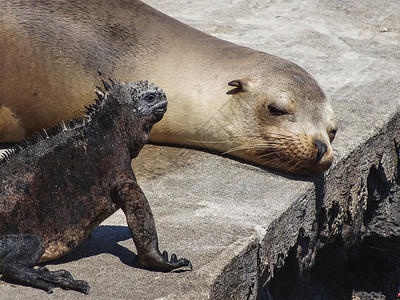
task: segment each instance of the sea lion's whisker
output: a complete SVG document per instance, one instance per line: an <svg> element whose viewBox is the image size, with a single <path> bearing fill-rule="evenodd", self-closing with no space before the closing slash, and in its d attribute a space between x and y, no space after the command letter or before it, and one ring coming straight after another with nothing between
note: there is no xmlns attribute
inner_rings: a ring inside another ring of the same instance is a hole
<svg viewBox="0 0 400 300"><path fill-rule="evenodd" d="M255 148L259 148L271 145L282 145L287 144L287 143L283 141L276 140L274 141L267 141L263 143L258 144L254 144L254 146Z"/></svg>
<svg viewBox="0 0 400 300"><path fill-rule="evenodd" d="M301 169L300 164L300 162L299 162L295 164L291 167L288 169L292 171L297 169Z"/></svg>
<svg viewBox="0 0 400 300"><path fill-rule="evenodd" d="M263 159L270 157L268 156L273 156L273 155L277 157L281 158L282 156L280 152L281 151L276 150L274 151L272 151L258 156L258 158L265 158ZM278 153L280 155L275 155Z"/></svg>
<svg viewBox="0 0 400 300"><path fill-rule="evenodd" d="M223 154L227 154L240 151L249 150L254 148L250 146L243 146L241 147L236 147L228 150L224 152L221 153Z"/></svg>
<svg viewBox="0 0 400 300"><path fill-rule="evenodd" d="M195 143L208 144L225 144L229 142L230 141L224 140L206 140L195 139L191 140L187 140L188 143L192 143L197 144Z"/></svg>

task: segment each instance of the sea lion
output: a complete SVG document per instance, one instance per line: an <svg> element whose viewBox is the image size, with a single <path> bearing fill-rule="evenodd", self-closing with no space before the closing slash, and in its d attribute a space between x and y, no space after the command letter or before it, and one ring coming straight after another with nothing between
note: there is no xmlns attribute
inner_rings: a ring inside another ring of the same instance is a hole
<svg viewBox="0 0 400 300"><path fill-rule="evenodd" d="M140 1L89 0L85 1L33 1L29 2L5 1L1 2L0 31L0 142L17 142L41 128L48 128L64 119L69 119L81 114L81 107L91 102L99 69L112 78L120 78L124 81L148 80L163 88L169 98L170 108L163 121L155 127L151 137L153 142L192 146L210 149L282 171L296 174L309 175L324 171L331 165L333 155L331 144L336 132L336 120L331 106L318 84L311 75L295 64L281 58L227 42L192 28L154 9Z"/></svg>

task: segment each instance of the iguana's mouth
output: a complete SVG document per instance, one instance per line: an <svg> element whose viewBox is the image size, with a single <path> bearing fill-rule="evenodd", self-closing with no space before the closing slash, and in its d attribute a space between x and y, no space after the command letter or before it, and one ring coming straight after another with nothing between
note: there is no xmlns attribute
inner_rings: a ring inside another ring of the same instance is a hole
<svg viewBox="0 0 400 300"><path fill-rule="evenodd" d="M156 118L157 122L161 120L164 114L167 110L167 101L163 101L159 103L158 103L155 105L154 106L153 112Z"/></svg>

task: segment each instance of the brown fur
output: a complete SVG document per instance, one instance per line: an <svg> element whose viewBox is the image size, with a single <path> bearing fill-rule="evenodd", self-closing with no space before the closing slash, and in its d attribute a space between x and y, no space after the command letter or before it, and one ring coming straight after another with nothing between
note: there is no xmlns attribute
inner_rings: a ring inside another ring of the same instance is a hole
<svg viewBox="0 0 400 300"><path fill-rule="evenodd" d="M0 125L0 142L20 141L22 135L28 136L38 129L52 126L61 120L79 115L82 106L91 102L90 90L94 89L96 70L101 69L105 74L127 81L134 81L143 78L150 80L163 88L169 97L169 110L162 122L153 129L152 140L158 142L207 148L226 153L266 166L293 173L310 174L323 171L330 166L333 156L330 141L336 130L336 120L330 105L317 83L311 76L297 65L280 58L221 40L189 27L153 9L140 1L90 0L80 2L42 1L19 5L10 1L0 4L2 12L0 16L0 90L2 94L0 101L0 113L6 111L14 117L8 122ZM295 157L285 154L285 147L269 149L270 137L274 142L274 134L288 134L286 145L293 140L302 148L294 149ZM267 108L283 97L289 97L292 101L291 114L277 119ZM321 142L327 150L321 159L315 141ZM277 151L279 160L273 155L269 157L258 154L259 150L263 153ZM241 82L240 87L228 86L229 82Z"/></svg>

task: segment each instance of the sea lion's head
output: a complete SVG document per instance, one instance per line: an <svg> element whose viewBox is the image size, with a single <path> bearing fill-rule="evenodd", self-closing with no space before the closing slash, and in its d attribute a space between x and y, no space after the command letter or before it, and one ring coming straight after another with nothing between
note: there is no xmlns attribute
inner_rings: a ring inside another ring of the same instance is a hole
<svg viewBox="0 0 400 300"><path fill-rule="evenodd" d="M236 128L234 136L236 143L242 145L226 151L236 156L252 162L288 173L303 175L311 175L322 172L329 168L333 159L333 154L331 143L335 137L337 129L337 122L332 108L324 93L314 78L296 64L280 60L275 64L270 64L267 68L261 69L247 77L231 81L229 85L234 88L227 92L232 95L233 105L238 106L244 115L242 118L241 129Z"/></svg>

